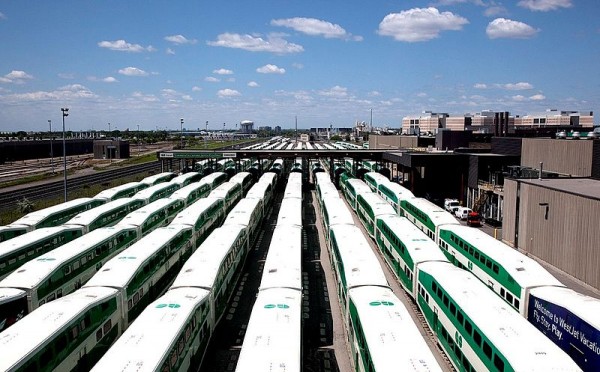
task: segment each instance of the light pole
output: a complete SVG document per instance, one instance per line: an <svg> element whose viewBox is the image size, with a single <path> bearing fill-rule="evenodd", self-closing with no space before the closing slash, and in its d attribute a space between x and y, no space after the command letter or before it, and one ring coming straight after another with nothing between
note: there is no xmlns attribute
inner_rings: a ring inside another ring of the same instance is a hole
<svg viewBox="0 0 600 372"><path fill-rule="evenodd" d="M140 143L140 137L139 124L137 124L137 133L138 149L138 158L140 155L140 150L141 152Z"/></svg>
<svg viewBox="0 0 600 372"><path fill-rule="evenodd" d="M111 129L111 125L109 122L108 124L108 135L110 136Z"/></svg>
<svg viewBox="0 0 600 372"><path fill-rule="evenodd" d="M54 174L53 154L53 142L52 125L52 121L50 120L48 120L50 131L50 139L51 147L50 151L51 159L51 165L52 173Z"/></svg>
<svg viewBox="0 0 600 372"><path fill-rule="evenodd" d="M205 129L206 127L205 133L206 131L204 138L204 144L206 149L207 145L208 129L208 121L206 121L205 124Z"/></svg>
<svg viewBox="0 0 600 372"><path fill-rule="evenodd" d="M180 148L183 149L183 126L184 120L182 117L180 120L180 132L181 130L180 139Z"/></svg>
<svg viewBox="0 0 600 372"><path fill-rule="evenodd" d="M68 113L69 109L67 108L61 108L62 114L62 120L63 142L63 159L64 181L64 201L67 202L67 178L66 157L66 152L65 131L65 118L69 115Z"/></svg>

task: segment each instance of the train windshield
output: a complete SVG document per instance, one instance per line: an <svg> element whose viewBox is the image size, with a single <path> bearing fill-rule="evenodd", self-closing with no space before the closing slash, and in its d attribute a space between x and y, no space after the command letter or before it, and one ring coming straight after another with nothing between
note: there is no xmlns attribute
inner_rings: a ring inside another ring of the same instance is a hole
<svg viewBox="0 0 600 372"><path fill-rule="evenodd" d="M11 298L7 298L6 301L0 301L0 332L6 329L22 318L27 314L27 299L25 293L20 296L16 296Z"/></svg>

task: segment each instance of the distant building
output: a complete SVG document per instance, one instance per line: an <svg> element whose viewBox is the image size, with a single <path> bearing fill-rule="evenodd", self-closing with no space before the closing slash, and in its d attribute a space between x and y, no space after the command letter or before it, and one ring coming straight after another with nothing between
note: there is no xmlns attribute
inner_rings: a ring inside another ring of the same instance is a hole
<svg viewBox="0 0 600 372"><path fill-rule="evenodd" d="M268 131L268 132L272 131L272 127L270 126L262 126L257 128L259 129L257 130L262 131Z"/></svg>
<svg viewBox="0 0 600 372"><path fill-rule="evenodd" d="M402 133L414 135L429 133L436 134L439 128L446 128L446 120L450 115L447 113L435 113L431 111L424 111L420 116L407 116L402 119Z"/></svg>
<svg viewBox="0 0 600 372"><path fill-rule="evenodd" d="M119 139L106 139L104 140L97 140L93 142L94 159L104 159L108 160L117 159L124 159L130 157L130 146L128 141L124 141Z"/></svg>
<svg viewBox="0 0 600 372"><path fill-rule="evenodd" d="M530 114L515 118L515 127L533 127L556 126L586 127L590 128L594 126L594 119L593 112L590 111L581 113L577 111L560 111L553 109L545 112Z"/></svg>
<svg viewBox="0 0 600 372"><path fill-rule="evenodd" d="M336 128L336 127L331 126L329 127L316 127L310 128L310 133L315 139L322 140L327 140L331 138L331 136L338 135L338 136L343 135L349 134L351 135L354 131L355 127L340 127Z"/></svg>
<svg viewBox="0 0 600 372"><path fill-rule="evenodd" d="M309 134L303 133L301 134L300 135L300 141L303 142L308 142L310 138Z"/></svg>
<svg viewBox="0 0 600 372"><path fill-rule="evenodd" d="M275 134L280 134L281 132L281 127L279 126L275 126L274 130L275 132Z"/></svg>
<svg viewBox="0 0 600 372"><path fill-rule="evenodd" d="M240 122L240 129L241 133L246 134L251 134L253 131L253 125L254 125L253 121L245 120Z"/></svg>

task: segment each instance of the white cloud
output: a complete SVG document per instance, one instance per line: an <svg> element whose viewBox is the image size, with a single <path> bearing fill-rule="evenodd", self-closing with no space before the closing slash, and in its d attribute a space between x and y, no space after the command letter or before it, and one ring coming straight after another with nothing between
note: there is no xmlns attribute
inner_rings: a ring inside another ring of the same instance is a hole
<svg viewBox="0 0 600 372"><path fill-rule="evenodd" d="M300 63L293 63L292 66L293 67L297 69L303 69L304 67L304 65Z"/></svg>
<svg viewBox="0 0 600 372"><path fill-rule="evenodd" d="M213 70L214 75L215 74L222 75L232 75L234 71L222 68L221 69L217 69Z"/></svg>
<svg viewBox="0 0 600 372"><path fill-rule="evenodd" d="M118 73L127 76L147 76L148 74L147 72L138 68L134 67L126 67L126 68L118 70Z"/></svg>
<svg viewBox="0 0 600 372"><path fill-rule="evenodd" d="M553 10L556 10L560 8L568 8L572 7L572 0L520 0L517 5L530 10L535 11L540 11L545 12Z"/></svg>
<svg viewBox="0 0 600 372"><path fill-rule="evenodd" d="M493 17L503 15L507 15L508 13L507 9L502 6L491 6L484 11L484 15L488 17Z"/></svg>
<svg viewBox="0 0 600 372"><path fill-rule="evenodd" d="M540 31L524 23L503 18L498 18L487 24L486 33L490 39L503 38L511 38L526 39L534 36Z"/></svg>
<svg viewBox="0 0 600 372"><path fill-rule="evenodd" d="M203 79L207 82L218 82L221 81L217 78L210 76Z"/></svg>
<svg viewBox="0 0 600 372"><path fill-rule="evenodd" d="M368 96L373 97L381 96L381 93L377 91L370 91L369 93L368 91Z"/></svg>
<svg viewBox="0 0 600 372"><path fill-rule="evenodd" d="M239 91L230 89L229 89L218 90L217 95L218 97L223 98L230 97L241 96L241 94Z"/></svg>
<svg viewBox="0 0 600 372"><path fill-rule="evenodd" d="M26 72L19 70L12 70L11 72L7 74L2 77L0 77L0 83L8 83L21 84L25 83L26 80L30 80L33 79L33 76L26 73Z"/></svg>
<svg viewBox="0 0 600 372"><path fill-rule="evenodd" d="M530 97L528 97L532 100L537 101L541 100L545 100L547 98L542 94L538 94L534 95Z"/></svg>
<svg viewBox="0 0 600 372"><path fill-rule="evenodd" d="M197 92L202 91L202 88L197 86L193 86L195 87L192 87L192 91Z"/></svg>
<svg viewBox="0 0 600 372"><path fill-rule="evenodd" d="M208 45L240 49L255 52L269 52L278 54L295 53L301 52L305 49L300 45L290 43L277 34L271 34L267 36L267 40L246 34L245 35L229 33L219 34L216 41L211 41L207 42Z"/></svg>
<svg viewBox="0 0 600 372"><path fill-rule="evenodd" d="M1 11L0 14L0 20L6 20L7 18Z"/></svg>
<svg viewBox="0 0 600 372"><path fill-rule="evenodd" d="M175 53L171 48L167 48L165 53L168 55L175 55Z"/></svg>
<svg viewBox="0 0 600 372"><path fill-rule="evenodd" d="M296 18L280 19L275 19L271 21L271 25L286 27L313 36L322 36L326 38L336 38L350 40L361 41L363 37L357 36L353 36L344 29L340 25L325 21L313 18L309 18L295 17Z"/></svg>
<svg viewBox="0 0 600 372"><path fill-rule="evenodd" d="M429 8L415 8L397 13L393 13L386 15L379 25L378 34L385 36L392 36L396 41L415 42L427 41L439 37L440 32L448 30L457 31L462 29L462 26L469 23L467 19L449 12L444 12L440 13L436 8L431 7Z"/></svg>
<svg viewBox="0 0 600 372"><path fill-rule="evenodd" d="M476 83L475 85L474 83L474 88L477 89L487 89L487 85L484 83Z"/></svg>
<svg viewBox="0 0 600 372"><path fill-rule="evenodd" d="M173 89L168 88L166 89L162 89L161 92L162 95L165 100L171 103L177 103L182 101L180 100L189 101L193 100L193 99L190 95L184 94Z"/></svg>
<svg viewBox="0 0 600 372"><path fill-rule="evenodd" d="M147 51L151 52L156 50L153 46L144 47L138 44L133 44L129 43L122 39L118 40L112 41L104 41L98 42L98 46L102 48L106 48L115 51L132 52L137 53Z"/></svg>
<svg viewBox="0 0 600 372"><path fill-rule="evenodd" d="M251 82L248 82L247 86L252 87L259 87L259 84L258 83L254 81L249 81Z"/></svg>
<svg viewBox="0 0 600 372"><path fill-rule="evenodd" d="M90 99L99 97L84 86L79 84L73 84L61 87L53 91L40 91L17 94L10 95L4 97L11 101L19 102L28 101L69 101L81 99Z"/></svg>
<svg viewBox="0 0 600 372"><path fill-rule="evenodd" d="M279 68L278 66L270 64L268 64L263 66L256 69L257 73L270 74L284 74L286 70L283 68Z"/></svg>
<svg viewBox="0 0 600 372"><path fill-rule="evenodd" d="M323 90L318 92L319 95L324 96L330 97L339 98L347 97L348 95L347 88L339 86L335 86L327 90Z"/></svg>
<svg viewBox="0 0 600 372"><path fill-rule="evenodd" d="M194 39L188 39L182 35L178 34L179 35L175 35L167 36L163 39L165 40L178 45L189 44L196 44L198 40Z"/></svg>
<svg viewBox="0 0 600 372"><path fill-rule="evenodd" d="M114 83L119 81L115 78L111 76L108 77L104 78L103 77L102 81L108 83Z"/></svg>
<svg viewBox="0 0 600 372"><path fill-rule="evenodd" d="M519 102L525 101L526 99L527 98L522 95L516 95L512 97L513 100Z"/></svg>
<svg viewBox="0 0 600 372"><path fill-rule="evenodd" d="M137 91L133 93L132 92L132 97L136 99L138 99L144 102L156 102L160 100L154 95L150 94L144 94L141 92Z"/></svg>
<svg viewBox="0 0 600 372"><path fill-rule="evenodd" d="M520 82L516 83L498 84L496 84L497 87L508 90L526 90L533 89L533 85L529 83L525 82Z"/></svg>

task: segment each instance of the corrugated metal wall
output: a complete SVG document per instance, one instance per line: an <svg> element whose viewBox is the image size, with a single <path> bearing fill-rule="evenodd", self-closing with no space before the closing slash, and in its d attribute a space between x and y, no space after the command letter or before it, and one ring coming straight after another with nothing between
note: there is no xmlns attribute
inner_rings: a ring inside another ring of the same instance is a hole
<svg viewBox="0 0 600 372"><path fill-rule="evenodd" d="M522 182L520 191L519 234L518 242L519 248L524 250L600 290L600 272L599 268L600 258L600 229L598 223L600 219L600 201L549 189L535 185L528 184ZM512 207L508 204L508 198L505 199L504 222L515 219L506 217ZM510 236L510 225L503 229L503 235ZM505 182L505 197L507 186ZM517 184L511 180L510 184Z"/></svg>
<svg viewBox="0 0 600 372"><path fill-rule="evenodd" d="M418 147L418 138L415 136L391 136L373 135L369 135L369 149L390 149L409 148L413 148Z"/></svg>
<svg viewBox="0 0 600 372"><path fill-rule="evenodd" d="M516 205L517 189L518 185L517 181L510 179L505 179L504 182L503 216L502 233L502 239L509 244L514 246L515 242L515 229Z"/></svg>
<svg viewBox="0 0 600 372"><path fill-rule="evenodd" d="M521 165L533 168L539 168L539 163L543 162L543 170L573 175L571 176L590 177L592 174L592 161L593 143L596 141L588 140L565 140L545 139L523 138Z"/></svg>

